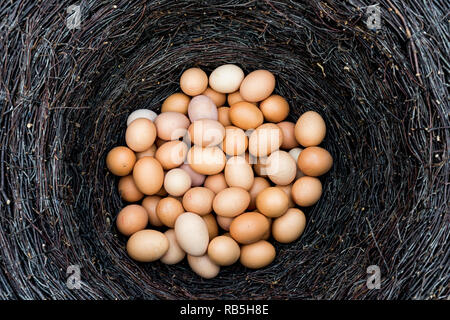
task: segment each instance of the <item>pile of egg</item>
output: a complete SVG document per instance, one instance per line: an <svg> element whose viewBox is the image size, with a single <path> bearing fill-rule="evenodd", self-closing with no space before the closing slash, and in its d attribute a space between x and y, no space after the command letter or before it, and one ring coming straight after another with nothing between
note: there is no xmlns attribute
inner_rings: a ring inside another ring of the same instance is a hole
<svg viewBox="0 0 450 320"><path fill-rule="evenodd" d="M160 114L144 109L133 111L128 118L125 138L126 146L113 147L105 161L110 172L121 177L117 186L123 200L130 203L119 212L116 221L117 230L128 238L126 249L129 256L139 262L161 261L166 264L177 264L186 257L189 265L195 273L204 278L213 278L219 273L220 267L232 265L238 261L247 268L256 269L266 267L275 259L276 249L269 241L270 237L283 244L297 240L304 231L307 219L299 207L313 206L322 195L322 183L317 177L330 170L333 160L329 152L319 146L326 134L326 124L318 112L308 111L301 115L296 123L286 121L290 108L286 99L273 93L276 82L274 75L266 70L256 70L246 75L237 65L227 64L216 68L209 76L199 68L191 68L183 72L180 79L181 92L170 95L162 104Z"/></svg>

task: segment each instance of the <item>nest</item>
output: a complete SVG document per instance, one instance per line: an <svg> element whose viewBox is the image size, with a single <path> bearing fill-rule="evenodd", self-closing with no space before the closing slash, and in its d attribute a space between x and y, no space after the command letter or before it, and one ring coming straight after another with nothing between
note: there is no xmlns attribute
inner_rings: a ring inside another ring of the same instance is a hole
<svg viewBox="0 0 450 320"><path fill-rule="evenodd" d="M427 5L420 1L380 0L381 28L372 31L366 23L369 1L249 1L186 1L116 2L82 1L80 29L66 28L67 7L73 2L21 0L0 2L0 106L1 110L0 235L0 299L234 299L444 299L449 297L449 132L448 85L444 75L449 72L448 2L436 0ZM117 191L117 179L107 172L104 159L111 148L123 144L127 115L135 109L148 108L158 111L164 99L178 90L178 79L185 68L198 66L209 72L223 63L239 64L246 72L260 68L271 70L277 77L276 92L287 98L291 106L291 122L306 110L317 110L325 119L329 130L323 146L334 156L334 168L323 178L324 192L320 202L307 211L307 227L301 238L293 244L276 244L277 259L265 269L251 271L237 264L223 269L216 279L204 280L193 273L185 262L175 266L136 263L126 255L124 238L115 229L115 218L123 203ZM381 272L381 289L369 289L367 285L367 266L378 265ZM67 267L78 264L81 272L81 289L68 289Z"/></svg>

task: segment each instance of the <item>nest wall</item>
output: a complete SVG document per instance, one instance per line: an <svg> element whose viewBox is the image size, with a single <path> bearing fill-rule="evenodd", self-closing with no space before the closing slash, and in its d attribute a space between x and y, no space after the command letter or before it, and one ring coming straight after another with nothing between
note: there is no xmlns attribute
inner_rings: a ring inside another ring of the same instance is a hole
<svg viewBox="0 0 450 320"><path fill-rule="evenodd" d="M81 28L71 30L65 26L66 8L74 2L21 0L0 2L0 120L1 124L0 225L0 299L173 299L180 298L233 299L444 299L449 297L449 230L448 226L449 176L449 119L447 74L449 69L448 2L435 0L426 6L420 1L379 0L382 26L376 32L366 27L368 1L170 1L82 1ZM292 110L289 118L292 122L305 110L317 110L326 120L328 131L324 146L334 156L334 167L323 179L324 193L319 203L306 211L307 227L299 241L288 245L276 244L277 258L268 268L252 271L238 265L223 269L217 278L204 281L190 271L187 262L171 267L160 263L142 264L132 261L125 252L126 239L115 230L115 218L123 203L117 192L117 179L106 170L105 155L112 147L123 144L127 115L134 110L147 107L158 112L165 97L179 90L178 78L187 67L198 66L209 72L223 63L236 63L247 72L260 68L271 70L277 77L276 92L288 99ZM366 285L367 268L376 264L381 270L381 290L369 290ZM67 288L67 268L71 265L80 265L82 288L75 290Z"/></svg>

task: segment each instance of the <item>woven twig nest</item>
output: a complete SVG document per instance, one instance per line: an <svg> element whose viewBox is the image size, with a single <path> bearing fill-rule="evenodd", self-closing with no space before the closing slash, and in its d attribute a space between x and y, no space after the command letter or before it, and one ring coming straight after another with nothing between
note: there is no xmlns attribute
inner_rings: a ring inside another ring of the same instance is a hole
<svg viewBox="0 0 450 320"><path fill-rule="evenodd" d="M425 7L421 1L379 0L381 26L366 24L369 1L259 1L243 3L239 1L186 1L116 2L82 1L80 28L69 28L66 19L70 1L24 1L0 2L0 105L1 109L0 240L0 299L27 298L78 299L83 298L249 298L316 299L447 298L449 293L449 230L448 226L449 176L449 125L446 74L449 68L448 7L445 1L435 0ZM216 279L203 280L189 270L186 262L175 266L135 263L126 255L124 238L115 230L115 217L123 204L117 192L117 179L107 172L104 156L112 147L122 144L128 114L135 109L148 108L158 111L164 99L177 90L180 75L187 67L198 66L208 71L224 63L239 64L246 72L260 68L268 69L277 76L276 92L290 100L292 121L306 110L317 110L324 118L329 129L324 146L334 157L333 170L323 177L324 193L319 203L305 212L308 220L305 232L297 242L287 245L277 244L277 257L269 267L254 272L238 265L223 269ZM377 265L381 273L381 289L369 289L366 284L367 267ZM81 289L70 289L67 284L68 266L80 266Z"/></svg>

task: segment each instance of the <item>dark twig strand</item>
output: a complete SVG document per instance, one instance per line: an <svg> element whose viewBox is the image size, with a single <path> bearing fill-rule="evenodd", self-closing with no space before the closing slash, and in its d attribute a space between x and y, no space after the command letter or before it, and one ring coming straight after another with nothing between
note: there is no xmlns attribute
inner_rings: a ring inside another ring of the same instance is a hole
<svg viewBox="0 0 450 320"><path fill-rule="evenodd" d="M445 299L449 297L449 124L448 86L449 58L448 1L380 0L382 27L376 31L366 28L366 9L373 1L186 1L82 1L81 29L70 29L64 24L71 1L0 1L0 227L0 299L154 299L158 298L341 299ZM159 109L163 100L178 89L179 75L188 67L199 66L209 71L223 63L236 63L247 72L259 68L271 70L277 77L276 91L290 101L292 121L306 110L317 110L326 120L328 131L324 146L334 157L334 167L323 179L324 193L319 203L306 211L308 221L305 233L296 243L285 245L277 244L277 259L267 268L251 272L238 264L225 269L214 280L203 280L190 271L187 262L174 266L134 263L125 252L126 239L115 230L115 217L123 204L117 192L117 180L105 169L105 155L113 146L122 145L127 114L138 108ZM381 290L368 290L366 268L377 264L381 270ZM80 265L82 288L68 289L66 271L69 265Z"/></svg>

